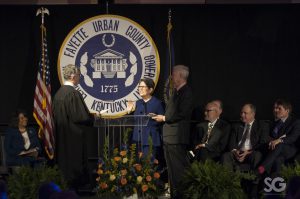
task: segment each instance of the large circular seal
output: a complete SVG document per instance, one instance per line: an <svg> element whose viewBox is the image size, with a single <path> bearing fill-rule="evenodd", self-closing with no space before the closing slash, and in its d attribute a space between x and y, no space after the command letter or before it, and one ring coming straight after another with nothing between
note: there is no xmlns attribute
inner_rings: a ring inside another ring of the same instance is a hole
<svg viewBox="0 0 300 199"><path fill-rule="evenodd" d="M157 48L151 37L145 29L135 22L125 17L114 15L99 15L86 20L75 27L66 37L60 49L58 60L58 74L61 85L65 82L62 75L63 67L69 64L74 64L80 68L82 76L81 75L80 82L76 88L82 95L91 113L99 112L103 110L108 110L107 116L118 117L126 114L126 100L136 100L140 98L137 87L138 83L141 78L148 78L152 79L157 83L160 71L160 61Z"/></svg>

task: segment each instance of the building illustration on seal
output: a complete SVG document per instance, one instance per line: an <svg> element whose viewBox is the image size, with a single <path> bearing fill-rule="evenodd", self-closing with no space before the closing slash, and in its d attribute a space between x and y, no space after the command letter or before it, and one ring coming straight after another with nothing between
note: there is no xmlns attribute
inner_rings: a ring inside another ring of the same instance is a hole
<svg viewBox="0 0 300 199"><path fill-rule="evenodd" d="M100 52L94 55L93 54L94 59L91 59L91 66L94 70L93 74L93 78L97 79L102 78L102 74L105 78L114 78L117 73L116 79L117 78L126 78L126 73L125 71L128 66L127 61L124 54L115 51L111 49L107 49L105 50Z"/></svg>

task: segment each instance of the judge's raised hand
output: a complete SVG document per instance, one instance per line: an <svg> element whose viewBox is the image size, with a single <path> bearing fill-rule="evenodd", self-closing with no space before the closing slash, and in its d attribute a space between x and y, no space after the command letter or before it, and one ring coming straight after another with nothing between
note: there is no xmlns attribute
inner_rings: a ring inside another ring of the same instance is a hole
<svg viewBox="0 0 300 199"><path fill-rule="evenodd" d="M126 110L127 108L127 113L129 113L135 110L135 105L136 105L135 101L131 100L126 100L127 107Z"/></svg>

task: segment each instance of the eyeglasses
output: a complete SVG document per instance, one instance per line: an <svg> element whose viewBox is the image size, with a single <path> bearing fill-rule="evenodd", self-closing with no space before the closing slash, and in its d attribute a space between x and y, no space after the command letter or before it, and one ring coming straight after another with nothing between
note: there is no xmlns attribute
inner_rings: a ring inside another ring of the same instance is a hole
<svg viewBox="0 0 300 199"><path fill-rule="evenodd" d="M205 112L209 112L214 111L216 110L210 109L206 109Z"/></svg>
<svg viewBox="0 0 300 199"><path fill-rule="evenodd" d="M138 86L138 89L149 88L146 86Z"/></svg>

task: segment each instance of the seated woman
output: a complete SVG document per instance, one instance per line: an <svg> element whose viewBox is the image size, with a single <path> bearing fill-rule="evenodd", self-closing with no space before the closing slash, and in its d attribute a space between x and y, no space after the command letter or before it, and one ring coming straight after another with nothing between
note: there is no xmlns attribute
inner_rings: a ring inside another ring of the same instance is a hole
<svg viewBox="0 0 300 199"><path fill-rule="evenodd" d="M22 110L17 110L13 115L11 119L10 125L6 131L4 143L7 162L7 166L14 166L29 165L34 166L37 161L38 156L41 151L40 143L36 132L34 128L27 127L28 121L26 112Z"/></svg>

